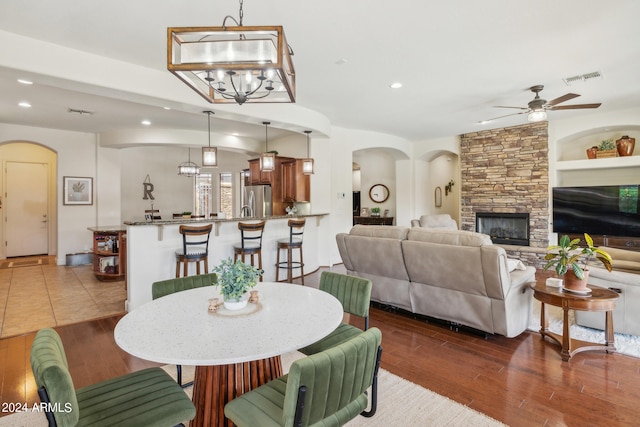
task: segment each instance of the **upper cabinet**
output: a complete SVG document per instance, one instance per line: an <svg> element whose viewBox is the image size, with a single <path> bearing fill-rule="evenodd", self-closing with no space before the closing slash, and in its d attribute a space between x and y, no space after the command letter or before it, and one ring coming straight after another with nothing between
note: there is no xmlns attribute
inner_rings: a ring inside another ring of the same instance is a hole
<svg viewBox="0 0 640 427"><path fill-rule="evenodd" d="M283 193L285 202L305 202L310 201L310 176L304 174L302 169L303 163L301 159L292 159L282 163L282 171Z"/></svg>
<svg viewBox="0 0 640 427"><path fill-rule="evenodd" d="M260 171L260 159L253 159L249 161L249 180L248 178L249 185L272 185L272 176L273 172L269 171Z"/></svg>

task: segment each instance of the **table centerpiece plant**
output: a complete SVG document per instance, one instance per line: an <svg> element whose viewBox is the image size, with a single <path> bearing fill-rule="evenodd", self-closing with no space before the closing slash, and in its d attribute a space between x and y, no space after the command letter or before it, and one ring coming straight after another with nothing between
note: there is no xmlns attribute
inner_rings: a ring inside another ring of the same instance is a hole
<svg viewBox="0 0 640 427"><path fill-rule="evenodd" d="M234 262L230 257L221 261L221 263L212 270L217 274L217 281L216 286L220 286L220 291L224 299L224 308L231 310L238 310L243 308L247 305L248 297L248 292L251 288L255 287L259 278L263 271L257 267L245 263L240 260Z"/></svg>
<svg viewBox="0 0 640 427"><path fill-rule="evenodd" d="M557 275L564 278L564 287L570 290L579 291L587 291L588 269L588 263L594 258L600 261L606 269L610 272L612 271L612 258L607 252L599 248L594 247L592 237L588 234L584 232L584 237L586 246L581 247L579 238L571 240L568 235L563 235L560 239L557 245L550 245L547 249L547 253L544 259L548 262L544 267L545 271L554 266Z"/></svg>

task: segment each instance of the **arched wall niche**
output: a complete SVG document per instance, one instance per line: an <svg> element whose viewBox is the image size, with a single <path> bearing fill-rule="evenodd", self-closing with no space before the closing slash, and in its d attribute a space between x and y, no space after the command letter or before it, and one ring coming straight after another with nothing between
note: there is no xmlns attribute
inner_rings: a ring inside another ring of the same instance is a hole
<svg viewBox="0 0 640 427"><path fill-rule="evenodd" d="M457 153L447 150L433 150L423 153L416 161L415 174L416 178L415 205L415 217L418 218L422 215L431 214L449 214L459 225L460 211L459 197L460 181L459 157ZM438 188L439 200L436 204L436 193ZM454 184L447 190L447 186L452 180Z"/></svg>

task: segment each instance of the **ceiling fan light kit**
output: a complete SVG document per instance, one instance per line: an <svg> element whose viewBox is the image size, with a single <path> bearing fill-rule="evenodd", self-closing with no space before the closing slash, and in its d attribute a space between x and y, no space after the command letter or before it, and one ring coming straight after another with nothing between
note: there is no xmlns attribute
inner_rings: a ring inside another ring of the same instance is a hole
<svg viewBox="0 0 640 427"><path fill-rule="evenodd" d="M229 15L225 18L221 27L171 27L167 29L167 69L208 101L212 103L236 103L241 105L247 101L267 103L295 103L295 73L292 58L293 52L287 42L282 26L243 26L243 1L240 0L240 18L239 22ZM225 24L227 19L234 20L237 26L230 27Z"/></svg>
<svg viewBox="0 0 640 427"><path fill-rule="evenodd" d="M559 104L570 100L580 96L579 94L569 93L555 99L548 101L540 97L540 92L544 89L544 85L534 85L528 89L535 94L534 99L529 102L527 107L497 106L494 108L508 108L522 110L519 112L505 115L482 121L478 123L484 124L498 119L515 115L527 114L529 122L537 122L547 119L547 111L579 109L586 109L597 108L602 104L600 103L564 105L560 106Z"/></svg>

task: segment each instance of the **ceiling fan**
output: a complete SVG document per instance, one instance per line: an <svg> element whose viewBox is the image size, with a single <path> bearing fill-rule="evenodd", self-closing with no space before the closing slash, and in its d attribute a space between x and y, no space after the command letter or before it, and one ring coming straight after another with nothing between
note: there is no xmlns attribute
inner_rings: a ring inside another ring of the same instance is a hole
<svg viewBox="0 0 640 427"><path fill-rule="evenodd" d="M529 88L535 94L535 98L528 103L528 107L496 106L494 108L513 108L523 110L519 112L497 117L489 120L485 120L480 123L485 123L502 118L514 115L524 114L528 114L529 121L540 121L546 119L546 111L577 109L581 109L598 108L602 103L578 104L559 106L559 104L580 96L579 94L569 93L550 101L540 98L539 93L543 90L544 86L542 85L536 85Z"/></svg>

